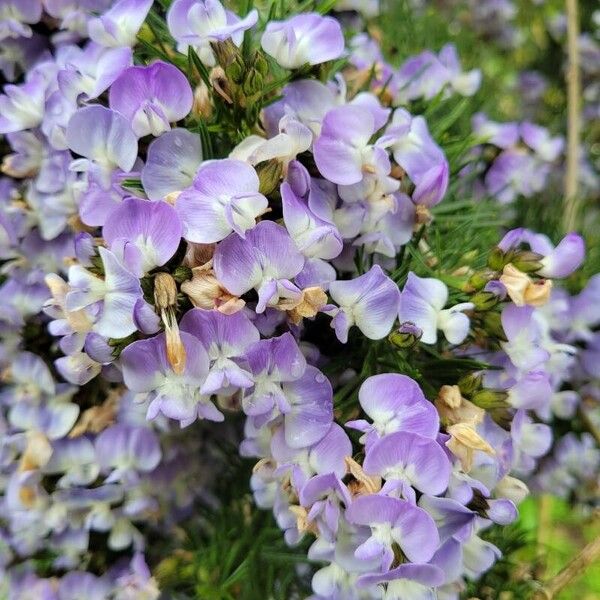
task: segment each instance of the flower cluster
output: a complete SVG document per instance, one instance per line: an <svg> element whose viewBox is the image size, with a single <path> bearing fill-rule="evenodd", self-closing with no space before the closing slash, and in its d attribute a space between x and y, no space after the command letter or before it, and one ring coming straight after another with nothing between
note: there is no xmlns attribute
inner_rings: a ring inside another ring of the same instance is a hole
<svg viewBox="0 0 600 600"><path fill-rule="evenodd" d="M451 162L416 103L477 92L481 72L463 71L454 46L412 57L397 69L387 63L374 39L360 33L346 45L340 21L317 13L265 18L255 8L243 16L228 10L217 0L173 0L163 17L151 0L76 2L7 0L1 13L0 39L18 42L20 50L3 58L2 70L10 80L0 98L0 129L11 149L2 164L0 219L3 268L0 357L7 385L0 396L1 573L15 598L157 598L159 593L142 555L150 526L168 527L191 511L203 479L198 450L210 457L210 432L189 427L198 421L220 422L233 412L244 416L241 456L257 459L250 483L257 506L271 509L290 546L314 535L307 557L326 564L311 578L315 600L338 599L456 597L465 584L491 567L501 552L480 536L487 527L512 523L539 459L551 449L551 418L568 418L581 402L577 390L591 381L598 350L597 280L573 299L552 284L574 272L585 258L583 238L571 232L555 247L547 237L523 228L508 231L481 265L470 258L452 272L438 267L427 238L438 206L449 194ZM487 194L502 203L540 192L563 143L533 123L497 124L477 115L472 126L478 144L470 167L478 173L492 145L500 150L483 179ZM167 46L151 57L134 46L147 35L146 22L160 21ZM115 564L88 565L85 558L99 534L106 550L126 552ZM565 451L535 479L545 486L571 465ZM42 551L50 555L50 574L45 578L33 558ZM573 478L593 471L597 456L592 449L585 468L577 464ZM461 367L461 378L437 369L446 358ZM35 32L40 19L52 18L49 39ZM423 264L406 267L402 258L414 252Z"/></svg>

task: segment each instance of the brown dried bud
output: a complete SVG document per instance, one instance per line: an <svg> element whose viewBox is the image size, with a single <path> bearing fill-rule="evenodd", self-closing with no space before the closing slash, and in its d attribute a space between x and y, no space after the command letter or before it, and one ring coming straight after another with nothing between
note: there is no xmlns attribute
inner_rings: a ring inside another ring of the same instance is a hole
<svg viewBox="0 0 600 600"><path fill-rule="evenodd" d="M350 483L349 488L353 496L375 494L382 488L382 481L380 477L367 475L364 471L362 465L349 456L345 457L346 470L354 477L355 481Z"/></svg>
<svg viewBox="0 0 600 600"><path fill-rule="evenodd" d="M210 118L213 112L213 106L209 89L207 85L201 80L194 90L194 98L192 112L193 116L201 117L206 119Z"/></svg>
<svg viewBox="0 0 600 600"><path fill-rule="evenodd" d="M170 274L161 272L157 274L154 279L154 297L155 305L158 309L163 310L176 306L177 302L177 286L175 281Z"/></svg>
<svg viewBox="0 0 600 600"><path fill-rule="evenodd" d="M481 437L476 431L473 425L468 423L458 423L447 428L447 433L451 435L451 439L446 444L450 451L458 457L461 462L463 470L468 473L472 469L474 455L475 451L481 451L491 456L496 455L495 451L486 440Z"/></svg>
<svg viewBox="0 0 600 600"><path fill-rule="evenodd" d="M213 87L217 94L229 104L233 104L232 93L224 70L220 67L214 67L210 73L210 80Z"/></svg>
<svg viewBox="0 0 600 600"><path fill-rule="evenodd" d="M327 302L327 294L319 287L310 287L303 290L301 301L288 312L292 323L299 324L303 318L313 318Z"/></svg>

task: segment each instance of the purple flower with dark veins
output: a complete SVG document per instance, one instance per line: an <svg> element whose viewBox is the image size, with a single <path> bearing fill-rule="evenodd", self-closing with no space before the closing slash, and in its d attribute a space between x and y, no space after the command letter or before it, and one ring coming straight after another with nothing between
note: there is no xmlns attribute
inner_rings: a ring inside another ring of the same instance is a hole
<svg viewBox="0 0 600 600"><path fill-rule="evenodd" d="M289 69L298 68L306 64L315 65L339 58L344 51L344 38L339 21L331 17L320 15L316 13L306 13L293 16L284 21L269 21L261 39L261 45L264 51L275 59L280 66Z"/></svg>
<svg viewBox="0 0 600 600"><path fill-rule="evenodd" d="M204 162L195 175L193 185L179 195L175 203L175 207L184 225L184 236L186 240L198 243L214 243L222 240L233 232L244 238L246 232L255 226L257 217L266 211L269 202L264 195L259 192L259 178L253 167L239 160L224 159Z"/></svg>
<svg viewBox="0 0 600 600"><path fill-rule="evenodd" d="M109 94L109 106L127 118L138 138L150 134L156 137L171 128L170 123L183 119L191 111L193 103L193 92L185 75L175 65L158 61L148 66L136 66L126 69L112 84Z"/></svg>

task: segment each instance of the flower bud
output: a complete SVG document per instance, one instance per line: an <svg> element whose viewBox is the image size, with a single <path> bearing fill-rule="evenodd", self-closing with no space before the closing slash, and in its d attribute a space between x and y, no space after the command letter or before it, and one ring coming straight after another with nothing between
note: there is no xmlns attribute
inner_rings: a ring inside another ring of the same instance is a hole
<svg viewBox="0 0 600 600"><path fill-rule="evenodd" d="M413 323L408 321L401 324L399 328L389 334L388 339L390 343L398 348L405 349L413 347L419 341L423 334L422 330Z"/></svg>
<svg viewBox="0 0 600 600"><path fill-rule="evenodd" d="M471 301L475 306L475 310L482 312L488 311L495 307L499 302L500 300L498 296L492 292L488 291L481 291L471 296Z"/></svg>
<svg viewBox="0 0 600 600"><path fill-rule="evenodd" d="M485 331L490 337L494 337L502 341L506 341L506 337L502 326L501 319L501 313L493 311L489 311L484 313L483 318L483 326Z"/></svg>
<svg viewBox="0 0 600 600"><path fill-rule="evenodd" d="M192 113L196 116L207 118L211 117L213 110L213 106L209 89L205 83L202 80L196 87L194 91L194 99Z"/></svg>
<svg viewBox="0 0 600 600"><path fill-rule="evenodd" d="M511 261L514 266L524 273L532 273L537 271L543 267L542 262L543 256L533 251L517 251Z"/></svg>
<svg viewBox="0 0 600 600"><path fill-rule="evenodd" d="M239 85L244 79L246 68L242 58L238 56L235 60L225 67L225 72L228 78L234 83Z"/></svg>
<svg viewBox="0 0 600 600"><path fill-rule="evenodd" d="M273 192L279 186L283 171L283 165L279 160L275 159L268 159L270 160L259 163L256 168L260 183L259 188L260 193L266 196Z"/></svg>
<svg viewBox="0 0 600 600"><path fill-rule="evenodd" d="M184 265L179 265L181 266L176 267L172 274L173 279L180 284L192 278L192 269Z"/></svg>
<svg viewBox="0 0 600 600"><path fill-rule="evenodd" d="M463 470L468 473L472 468L475 451L481 451L491 456L496 454L494 448L483 438L479 435L472 424L468 423L458 423L447 428L447 432L452 437L446 444L450 451L458 457L461 462Z"/></svg>
<svg viewBox="0 0 600 600"><path fill-rule="evenodd" d="M177 302L177 286L175 281L170 274L161 272L157 274L154 279L154 299L156 307L162 310L175 306Z"/></svg>
<svg viewBox="0 0 600 600"><path fill-rule="evenodd" d="M253 66L263 77L267 76L269 71L269 64L265 57L261 52L257 52L254 58Z"/></svg>
<svg viewBox="0 0 600 600"><path fill-rule="evenodd" d="M485 410L501 408L506 408L509 406L507 402L508 394L504 390L490 389L482 389L475 392L471 397L471 401L477 406Z"/></svg>
<svg viewBox="0 0 600 600"><path fill-rule="evenodd" d="M479 389L480 389L482 384L483 378L483 374L478 374L470 373L465 375L458 380L458 385L462 394L465 395L470 396Z"/></svg>
<svg viewBox="0 0 600 600"><path fill-rule="evenodd" d="M485 269L487 270L477 271L469 278L468 283L474 290L481 290L495 275L493 271Z"/></svg>
<svg viewBox="0 0 600 600"><path fill-rule="evenodd" d="M264 82L264 78L255 68L251 68L248 72L245 79L242 87L244 94L248 97L252 97L263 88Z"/></svg>
<svg viewBox="0 0 600 600"><path fill-rule="evenodd" d="M506 263L508 262L506 254L498 247L495 247L489 254L487 263L489 268L495 271L501 271Z"/></svg>
<svg viewBox="0 0 600 600"><path fill-rule="evenodd" d="M232 64L237 59L241 59L240 51L232 39L226 39L228 40L212 42L211 47L219 64L225 68ZM243 60L242 62L242 71L243 69Z"/></svg>

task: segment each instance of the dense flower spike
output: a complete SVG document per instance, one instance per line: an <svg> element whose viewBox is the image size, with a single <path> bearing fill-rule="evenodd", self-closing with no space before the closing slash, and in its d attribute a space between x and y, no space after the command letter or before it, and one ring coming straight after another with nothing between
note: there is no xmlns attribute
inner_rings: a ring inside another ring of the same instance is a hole
<svg viewBox="0 0 600 600"><path fill-rule="evenodd" d="M535 107L549 86L538 73L521 73L518 85L528 87L522 113L505 123L469 111L480 103L485 67L464 70L455 44L399 57L398 68L388 63L378 40L377 2L338 1L332 14L292 14L284 2L235 14L217 0L0 0L0 68L7 82L0 95L0 132L6 140L0 180L0 380L0 598L156 600L187 577L200 577L206 597L236 595L211 585L238 586L250 563L217 567L181 568L194 554L169 547L189 526L211 535L213 512L230 510L223 497L232 466L231 448L255 462L249 484L257 507L271 510L286 543L316 563L296 573L313 586L311 600L456 599L502 555L483 531L513 523L529 488L592 502L600 452L585 427L597 430L600 278L571 277L587 258L585 240L574 231L559 239L529 229L528 201L542 205L564 160L564 139L537 123ZM467 1L473 30L510 45L511 1ZM597 46L581 41L583 75L593 81ZM252 507L240 498L245 532L231 547L254 537ZM583 179L591 190L598 182L581 151ZM301 597L274 575L280 594ZM576 431L552 440L576 421Z"/></svg>

